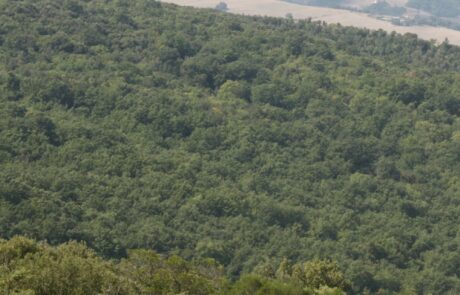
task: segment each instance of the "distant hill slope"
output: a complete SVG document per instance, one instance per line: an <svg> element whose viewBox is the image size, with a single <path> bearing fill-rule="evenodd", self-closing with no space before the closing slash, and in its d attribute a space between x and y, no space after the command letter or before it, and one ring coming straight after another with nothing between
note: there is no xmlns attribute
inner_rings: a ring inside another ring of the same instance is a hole
<svg viewBox="0 0 460 295"><path fill-rule="evenodd" d="M407 4L410 7L423 10L433 14L434 15L442 17L456 17L460 16L460 1L458 0L409 0Z"/></svg>
<svg viewBox="0 0 460 295"><path fill-rule="evenodd" d="M342 25L377 30L381 29L388 32L409 33L417 34L421 38L427 40L436 40L440 43L447 39L453 44L460 45L460 31L443 27L437 25L448 25L452 23L439 20L433 20L430 18L421 20L419 19L411 21L410 26L395 25L389 21L378 19L365 13L340 9L336 9L325 7L306 6L290 3L280 0L253 0L249 1L243 0L226 0L230 12L238 14L267 16L284 17L290 13L296 19L306 19L310 18L316 21L324 21L330 24L340 23ZM214 8L218 2L213 0L167 0L166 2L189 6L205 8Z"/></svg>
<svg viewBox="0 0 460 295"><path fill-rule="evenodd" d="M460 15L460 0L282 0L289 2L307 5L341 8L352 8L363 9L366 7L377 4L388 4L389 6L393 6L405 8L409 7L424 11L438 17L456 17Z"/></svg>
<svg viewBox="0 0 460 295"><path fill-rule="evenodd" d="M329 0L325 1L321 0L279 0L291 3L309 6L313 6L337 8L368 13L372 17L389 22L398 26L411 27L417 27L422 30L423 36L429 32L423 32L423 27L444 27L460 31L460 1L456 0L409 0L411 1L403 0ZM434 38L439 40L439 35L434 35Z"/></svg>
<svg viewBox="0 0 460 295"><path fill-rule="evenodd" d="M150 0L84 1L0 0L0 194L0 236L6 239L19 234L56 244L73 239L82 240L106 258L124 258L128 249L147 248L162 253L178 254L187 259L211 257L222 263L231 279L252 271L269 273L285 258L292 262L328 259L336 261L352 283L352 294L460 294L460 234L458 228L460 221L460 48L444 43L438 47L411 34L401 35L312 22L268 17L247 17L158 3Z"/></svg>

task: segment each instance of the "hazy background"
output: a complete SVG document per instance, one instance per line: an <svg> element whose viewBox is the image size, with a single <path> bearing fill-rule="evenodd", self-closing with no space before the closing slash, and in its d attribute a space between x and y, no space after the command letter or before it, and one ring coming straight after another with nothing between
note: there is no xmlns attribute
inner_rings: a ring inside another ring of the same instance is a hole
<svg viewBox="0 0 460 295"><path fill-rule="evenodd" d="M460 45L460 0L442 0L438 1L420 0L390 0L384 1L364 0L245 0L226 0L228 12L241 14L283 17L289 14L298 19L307 18L350 26L362 27L372 29L382 29L388 31L395 31L399 33L415 33L421 38L428 40L434 39L438 42L442 42L447 38L451 44ZM188 6L211 8L215 8L220 1L216 0L164 0L168 2Z"/></svg>

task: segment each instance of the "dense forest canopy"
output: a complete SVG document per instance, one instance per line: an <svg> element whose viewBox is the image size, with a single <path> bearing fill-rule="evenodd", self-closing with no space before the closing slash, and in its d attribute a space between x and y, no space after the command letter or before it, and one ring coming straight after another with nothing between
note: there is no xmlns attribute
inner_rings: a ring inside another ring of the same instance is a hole
<svg viewBox="0 0 460 295"><path fill-rule="evenodd" d="M460 49L445 42L438 46L409 34L404 35L287 19L235 16L208 10L182 8L149 0L62 0L0 0L0 199L0 236L7 239L22 234L54 245L72 240L84 241L104 258L124 259L129 249L144 248L190 260L211 257L224 266L230 280L281 262L284 258L292 262L333 259L351 282L350 294L460 294Z"/></svg>

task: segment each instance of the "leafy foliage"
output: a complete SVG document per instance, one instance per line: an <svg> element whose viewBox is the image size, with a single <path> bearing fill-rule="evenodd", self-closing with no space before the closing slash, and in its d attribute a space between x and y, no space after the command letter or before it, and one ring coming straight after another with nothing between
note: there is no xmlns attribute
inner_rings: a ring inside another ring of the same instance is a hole
<svg viewBox="0 0 460 295"><path fill-rule="evenodd" d="M192 294L197 295L218 294L342 294L340 289L333 288L325 282L318 287L307 285L310 291L305 290L293 283L288 284L272 279L260 277L254 275L243 278L234 284L230 284L223 276L222 268L211 259L199 261L188 262L177 256L163 257L151 250L134 250L129 252L128 257L118 261L105 261L99 257L83 243L70 242L54 247L22 237L15 237L8 241L0 241L0 290L6 294L31 294L40 295L67 294L71 295L76 294ZM316 276L336 276L336 269L326 271L322 270ZM316 267L310 270L316 272Z"/></svg>
<svg viewBox="0 0 460 295"><path fill-rule="evenodd" d="M182 8L153 1L0 0L0 236L26 235L55 245L72 240L84 241L101 256L119 259L128 256L128 249L149 249L190 259L212 257L225 266L226 274L233 280L269 263L277 266L285 256L292 261L335 260L352 284L351 294L372 293L460 294L459 220L460 126L460 49L445 43L438 46L409 34L404 35L287 19L235 16L214 11ZM275 290L305 290L298 286L284 286L283 280L268 281L263 277L249 277L241 288L266 285ZM134 287L144 290L163 288L152 282ZM150 268L142 263L133 272ZM45 254L43 262L56 263ZM74 278L91 281L91 277Z"/></svg>

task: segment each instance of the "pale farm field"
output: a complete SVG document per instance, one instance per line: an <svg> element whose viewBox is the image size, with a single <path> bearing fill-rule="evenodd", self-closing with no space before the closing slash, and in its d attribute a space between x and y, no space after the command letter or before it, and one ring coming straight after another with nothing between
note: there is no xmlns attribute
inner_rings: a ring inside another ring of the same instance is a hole
<svg viewBox="0 0 460 295"><path fill-rule="evenodd" d="M303 19L310 18L313 20L324 21L328 23L339 23L345 26L351 26L371 29L374 30L382 29L390 32L394 31L401 34L408 33L412 33L417 34L420 38L428 40L435 40L440 43L447 38L451 44L455 44L460 46L460 31L440 27L422 26L403 27L394 25L388 22L371 17L366 14L344 10L328 8L316 7L299 5L276 0L223 0L228 4L229 12L238 14L283 17L290 13L297 19ZM214 8L221 0L164 0L164 2L174 3L178 5L205 8ZM393 0L394 2L405 2L401 0ZM364 2L370 0L361 0Z"/></svg>

